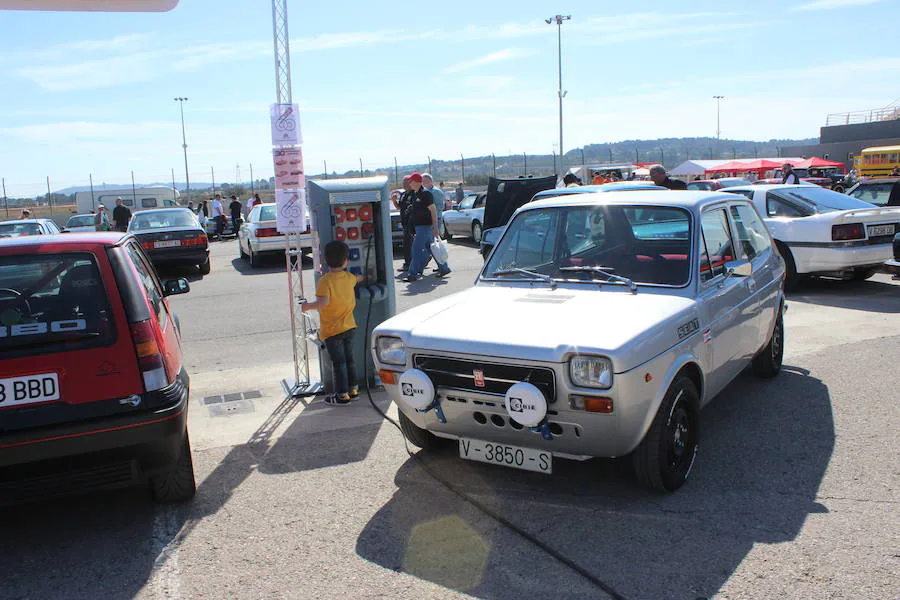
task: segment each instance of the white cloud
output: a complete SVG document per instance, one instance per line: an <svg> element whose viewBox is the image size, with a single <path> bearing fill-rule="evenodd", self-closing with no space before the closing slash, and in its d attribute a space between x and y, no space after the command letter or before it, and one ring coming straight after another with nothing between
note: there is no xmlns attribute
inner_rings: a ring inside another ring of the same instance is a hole
<svg viewBox="0 0 900 600"><path fill-rule="evenodd" d="M791 10L797 11L814 10L824 10L866 5L873 4L882 0L816 0L806 4L793 7Z"/></svg>
<svg viewBox="0 0 900 600"><path fill-rule="evenodd" d="M457 73L500 62L522 58L534 55L536 51L527 49L517 48L509 48L497 51L472 60L464 61L448 67L442 71L446 74Z"/></svg>

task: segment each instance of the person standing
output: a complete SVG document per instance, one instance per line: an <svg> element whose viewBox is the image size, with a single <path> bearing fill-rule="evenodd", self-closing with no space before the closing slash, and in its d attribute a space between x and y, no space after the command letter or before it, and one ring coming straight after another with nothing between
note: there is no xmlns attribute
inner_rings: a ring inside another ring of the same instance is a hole
<svg viewBox="0 0 900 600"><path fill-rule="evenodd" d="M222 203L221 194L216 193L214 198L212 210L213 218L216 224L216 235L220 236L224 233L225 219L226 219Z"/></svg>
<svg viewBox="0 0 900 600"><path fill-rule="evenodd" d="M400 212L400 221L403 231L403 240L404 262L399 270L400 274L399 277L402 278L408 274L411 262L412 247L414 234L414 227L410 224L411 199L412 191L410 185L410 176L406 175L403 179L403 191L398 201L398 208Z"/></svg>
<svg viewBox="0 0 900 600"><path fill-rule="evenodd" d="M132 216L132 212L124 204L123 200L120 196L115 202L116 206L113 210L112 216L116 231L125 232L127 229Z"/></svg>
<svg viewBox="0 0 900 600"><path fill-rule="evenodd" d="M422 272L430 256L430 245L432 240L439 237L436 213L432 194L423 187L423 176L417 172L410 175L409 183L412 191L411 198L411 209L409 219L410 224L414 227L414 235L409 272L403 281L412 282L422 279Z"/></svg>
<svg viewBox="0 0 900 600"><path fill-rule="evenodd" d="M660 165L655 165L649 169L649 175L654 184L658 186L664 187L670 190L686 190L686 184L682 181L669 178L664 167Z"/></svg>
<svg viewBox="0 0 900 600"><path fill-rule="evenodd" d="M238 230L241 220L243 207L236 195L232 195L232 200L229 206L232 222L232 229L235 236L238 234Z"/></svg>
<svg viewBox="0 0 900 600"><path fill-rule="evenodd" d="M189 209L192 213L196 214L197 212L194 207L193 202L194 201L189 201L187 205L188 211Z"/></svg>
<svg viewBox="0 0 900 600"><path fill-rule="evenodd" d="M247 216L252 211L253 207L257 205L262 203L259 194L257 193L248 201L247 208Z"/></svg>
<svg viewBox="0 0 900 600"><path fill-rule="evenodd" d="M98 204L96 213L94 217L95 231L109 231L111 228L104 204Z"/></svg>
<svg viewBox="0 0 900 600"><path fill-rule="evenodd" d="M26 208L21 210L20 220L28 220L32 218L32 214L30 210Z"/></svg>
<svg viewBox="0 0 900 600"><path fill-rule="evenodd" d="M422 174L423 182L423 187L432 194L435 210L435 214L438 232L443 232L442 221L442 213L445 207L445 196L441 189L434 186L433 177L428 173ZM443 277L450 273L451 269L447 263L439 263L436 258L435 261L438 265L434 271L438 277Z"/></svg>
<svg viewBox="0 0 900 600"><path fill-rule="evenodd" d="M462 183L461 182L456 185L455 192L456 206L459 206L462 202L464 198L465 194Z"/></svg>
<svg viewBox="0 0 900 600"><path fill-rule="evenodd" d="M357 325L353 314L356 306L355 287L362 280L362 276L352 274L346 271L350 248L342 241L332 241L325 244L324 257L329 271L320 278L316 290L316 298L314 302L301 304L301 312L318 309L320 316L320 337L325 344L333 368L335 393L325 398L325 403L333 405L346 405L359 396L359 390L353 351L353 340Z"/></svg>
<svg viewBox="0 0 900 600"><path fill-rule="evenodd" d="M799 184L800 180L796 173L793 170L793 166L789 163L784 163L782 167L783 175L782 184Z"/></svg>

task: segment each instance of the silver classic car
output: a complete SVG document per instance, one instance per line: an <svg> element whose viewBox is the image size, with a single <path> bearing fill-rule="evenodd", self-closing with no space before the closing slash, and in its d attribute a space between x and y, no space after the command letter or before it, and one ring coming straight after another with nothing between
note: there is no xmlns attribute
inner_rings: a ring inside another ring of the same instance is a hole
<svg viewBox="0 0 900 600"><path fill-rule="evenodd" d="M554 460L630 456L638 479L653 490L674 491L686 481L698 450L700 409L748 365L763 378L777 375L783 358L784 264L754 206L743 197L715 192L642 191L583 194L534 201L517 210L472 289L411 309L377 326L370 341L380 377L399 408L402 428L412 444L428 449L442 438L457 440L461 458L550 474Z"/></svg>

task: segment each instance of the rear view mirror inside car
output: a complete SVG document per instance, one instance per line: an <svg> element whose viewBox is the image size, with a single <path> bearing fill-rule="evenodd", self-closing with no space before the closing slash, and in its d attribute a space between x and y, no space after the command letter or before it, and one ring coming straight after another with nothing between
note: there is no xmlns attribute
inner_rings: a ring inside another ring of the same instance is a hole
<svg viewBox="0 0 900 600"><path fill-rule="evenodd" d="M187 279L183 278L163 281L164 295L168 296L188 293L191 290Z"/></svg>

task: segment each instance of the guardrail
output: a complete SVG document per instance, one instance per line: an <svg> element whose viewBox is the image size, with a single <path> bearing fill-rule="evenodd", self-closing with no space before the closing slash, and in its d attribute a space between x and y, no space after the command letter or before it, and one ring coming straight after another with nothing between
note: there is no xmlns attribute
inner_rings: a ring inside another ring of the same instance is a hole
<svg viewBox="0 0 900 600"><path fill-rule="evenodd" d="M840 113L833 113L828 115L826 121L826 126L831 126L866 123L891 120L900 119L900 106L894 106L886 108L852 112Z"/></svg>

